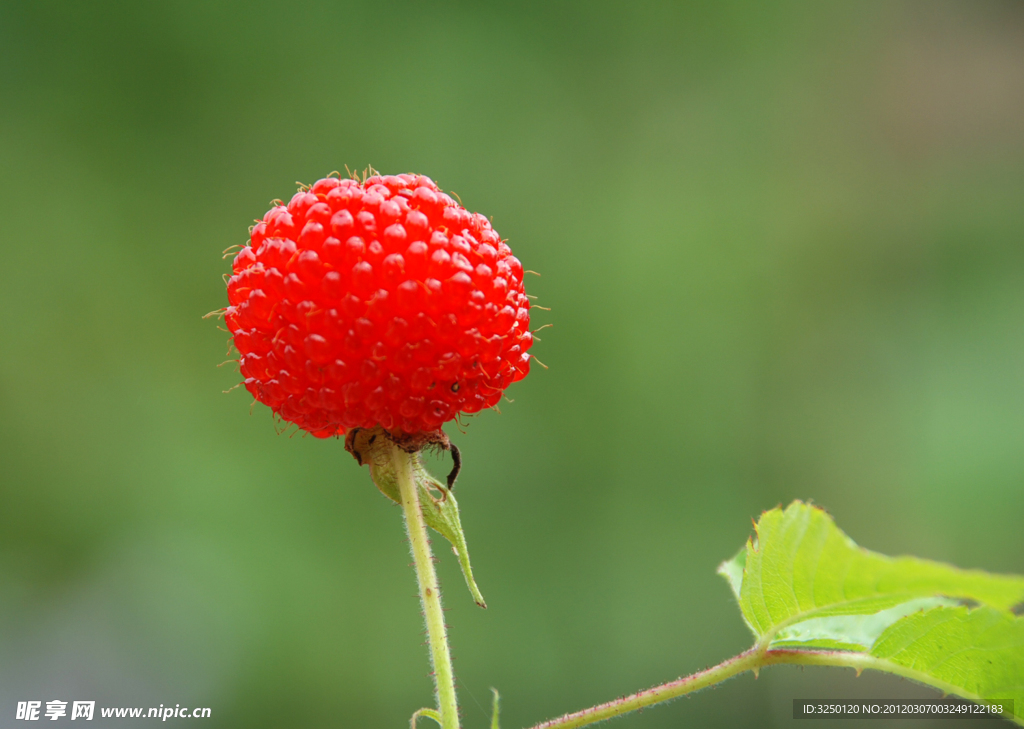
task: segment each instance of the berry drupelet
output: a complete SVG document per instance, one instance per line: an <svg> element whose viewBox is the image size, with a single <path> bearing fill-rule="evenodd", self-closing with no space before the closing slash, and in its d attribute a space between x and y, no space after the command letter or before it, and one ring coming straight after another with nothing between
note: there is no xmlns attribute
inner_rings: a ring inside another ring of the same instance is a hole
<svg viewBox="0 0 1024 729"><path fill-rule="evenodd" d="M528 374L533 336L529 330L530 306L523 285L523 267L483 215L469 213L425 176L407 174L353 179L324 178L272 209L252 229L250 242L234 258L225 320L240 354L240 368L247 390L282 418L319 437L341 435L350 429L381 427L394 434L431 433L460 413L472 414L498 403L506 387Z"/></svg>

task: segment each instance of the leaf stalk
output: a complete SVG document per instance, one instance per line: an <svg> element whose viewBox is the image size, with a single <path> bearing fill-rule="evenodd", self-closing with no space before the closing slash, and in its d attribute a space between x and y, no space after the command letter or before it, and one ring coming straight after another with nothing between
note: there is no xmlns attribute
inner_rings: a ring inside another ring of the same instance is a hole
<svg viewBox="0 0 1024 729"><path fill-rule="evenodd" d="M950 684L939 685L934 678L865 653L838 650L766 649L758 644L750 649L715 666L676 680L535 725L530 729L576 729L677 698L710 687L747 671L753 671L756 675L762 667L781 664L842 667L854 668L859 673L866 668L891 673L938 688L945 693L980 703L985 703L982 698Z"/></svg>

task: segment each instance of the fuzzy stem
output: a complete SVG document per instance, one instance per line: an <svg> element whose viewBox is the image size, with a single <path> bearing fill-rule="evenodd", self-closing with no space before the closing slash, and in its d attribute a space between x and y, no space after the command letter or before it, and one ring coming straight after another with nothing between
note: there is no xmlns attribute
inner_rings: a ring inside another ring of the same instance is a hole
<svg viewBox="0 0 1024 729"><path fill-rule="evenodd" d="M935 679L908 668L899 666L867 654L849 651L784 649L766 650L761 646L756 646L713 667L637 693L535 725L532 729L575 729L679 697L716 684L749 670L757 674L762 667L784 664L843 667L854 668L859 673L866 668L892 673L939 688L945 693L955 695L977 702L983 701L980 697L948 684L938 684Z"/></svg>
<svg viewBox="0 0 1024 729"><path fill-rule="evenodd" d="M452 664L441 602L440 590L420 503L414 472L413 455L405 452L395 444L391 444L391 457L402 502L407 530L418 582L420 596L426 623L441 729L459 729L459 720Z"/></svg>
<svg viewBox="0 0 1024 729"><path fill-rule="evenodd" d="M759 667L761 658L756 649L751 649L706 670L624 697L536 725L533 729L574 729L611 718L658 703L676 698L713 685L739 674Z"/></svg>

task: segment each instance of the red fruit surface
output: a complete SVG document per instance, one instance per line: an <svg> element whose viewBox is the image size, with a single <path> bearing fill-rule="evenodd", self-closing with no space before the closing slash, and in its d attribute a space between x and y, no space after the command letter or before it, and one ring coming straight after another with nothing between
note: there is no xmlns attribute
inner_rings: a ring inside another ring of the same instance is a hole
<svg viewBox="0 0 1024 729"><path fill-rule="evenodd" d="M250 242L234 258L225 320L240 354L240 368L247 390L282 418L319 437L337 436L352 428L381 426L388 431L410 434L433 431L462 412L470 414L498 403L506 387L528 374L533 337L529 330L530 306L523 285L523 268L483 215L469 213L425 176L373 176L362 181L327 177L296 193L287 206L275 206L252 228Z"/></svg>

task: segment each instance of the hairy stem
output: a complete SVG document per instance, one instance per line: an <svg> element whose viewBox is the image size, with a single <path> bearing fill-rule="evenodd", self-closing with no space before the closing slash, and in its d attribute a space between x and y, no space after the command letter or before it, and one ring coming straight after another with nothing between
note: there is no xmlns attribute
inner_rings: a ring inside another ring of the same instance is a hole
<svg viewBox="0 0 1024 729"><path fill-rule="evenodd" d="M459 721L453 670L441 602L441 596L415 480L413 462L414 456L391 443L391 457L403 507L409 540L416 571L420 596L426 623L441 729L459 729Z"/></svg>
<svg viewBox="0 0 1024 729"><path fill-rule="evenodd" d="M590 708L570 714L536 725L533 729L573 729L615 717L665 701L670 700L713 685L746 671L758 668L762 658L755 649L751 649L706 670Z"/></svg>
<svg viewBox="0 0 1024 729"><path fill-rule="evenodd" d="M754 647L713 667L637 693L535 725L532 729L575 729L692 693L748 671L758 672L762 667L781 664L844 667L854 668L858 673L866 668L892 673L939 688L945 693L955 695L977 702L981 701L980 697L966 692L961 688L946 684L940 685L932 678L867 654L849 651L780 649L766 650L761 646Z"/></svg>

